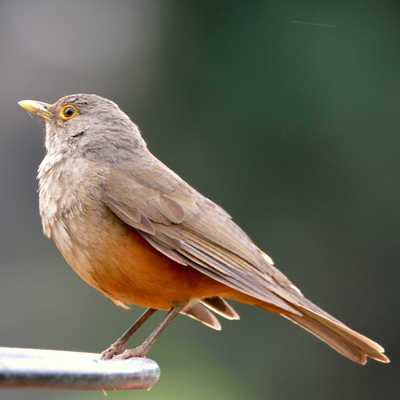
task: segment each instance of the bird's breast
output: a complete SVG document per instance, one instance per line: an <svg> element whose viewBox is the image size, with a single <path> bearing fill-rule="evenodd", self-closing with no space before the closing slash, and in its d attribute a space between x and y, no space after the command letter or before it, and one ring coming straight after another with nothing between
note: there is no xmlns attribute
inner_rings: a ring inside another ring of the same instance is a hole
<svg viewBox="0 0 400 400"><path fill-rule="evenodd" d="M52 237L66 260L75 271L88 283L118 303L130 303L160 309L170 309L173 301L216 296L231 290L224 285L219 283L190 267L177 263L157 250L144 239L139 232L122 221L102 202L102 182L97 171L90 170L86 177L72 183L73 175L64 166L54 171L49 184L49 177L44 174L40 177L40 207L45 233ZM54 187L54 176L57 183Z"/></svg>

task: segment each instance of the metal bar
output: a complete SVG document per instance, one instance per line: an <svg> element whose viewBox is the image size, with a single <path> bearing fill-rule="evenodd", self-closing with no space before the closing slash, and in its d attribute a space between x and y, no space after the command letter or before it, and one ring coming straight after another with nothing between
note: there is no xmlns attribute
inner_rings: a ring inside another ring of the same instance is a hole
<svg viewBox="0 0 400 400"><path fill-rule="evenodd" d="M93 390L136 389L149 389L156 383L160 375L159 367L154 361L146 358L132 358L125 360L100 360L100 354L62 351L0 347L0 388L36 388L40 389Z"/></svg>

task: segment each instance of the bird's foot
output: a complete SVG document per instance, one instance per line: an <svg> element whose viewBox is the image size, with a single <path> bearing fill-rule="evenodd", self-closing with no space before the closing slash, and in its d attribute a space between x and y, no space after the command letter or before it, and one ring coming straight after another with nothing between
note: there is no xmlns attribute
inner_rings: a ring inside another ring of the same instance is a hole
<svg viewBox="0 0 400 400"><path fill-rule="evenodd" d="M124 353L124 348L123 346L116 343L115 343L101 353L101 360L108 360L113 358L123 353Z"/></svg>
<svg viewBox="0 0 400 400"><path fill-rule="evenodd" d="M121 360L128 359L134 357L145 357L150 347L143 344L133 349L128 349L124 350L123 346L117 345L119 344L113 343L108 349L104 350L101 354L101 360L110 360L108 359Z"/></svg>
<svg viewBox="0 0 400 400"><path fill-rule="evenodd" d="M147 351L148 353L149 347L147 346L141 345L136 348L132 349L127 349L125 350L121 353L113 357L113 359L120 360L128 359L134 357L142 357L142 358L146 357Z"/></svg>

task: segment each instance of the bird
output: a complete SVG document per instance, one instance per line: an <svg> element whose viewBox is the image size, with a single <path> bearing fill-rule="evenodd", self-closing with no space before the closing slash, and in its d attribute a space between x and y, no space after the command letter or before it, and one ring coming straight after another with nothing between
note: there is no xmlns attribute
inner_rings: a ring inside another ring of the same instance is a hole
<svg viewBox="0 0 400 400"><path fill-rule="evenodd" d="M30 100L21 101L18 105L45 121L45 156L38 169L39 191L39 207L45 235L52 238L67 262L82 279L108 297L116 304L125 308L131 303L148 309L121 337L102 353L102 359L124 359L132 357L145 357L160 334L178 314L185 314L219 331L222 327L215 314L231 320L239 319L239 315L226 300L231 300L255 306L281 315L318 337L344 356L360 364L365 364L368 357L384 363L390 362L382 346L348 327L307 299L301 292L274 264L271 258L256 246L225 210L201 194L155 157L149 150L137 125L111 100L92 94L74 94L63 97L53 104ZM164 310L168 313L142 344L134 349L124 349L133 334L156 310Z"/></svg>

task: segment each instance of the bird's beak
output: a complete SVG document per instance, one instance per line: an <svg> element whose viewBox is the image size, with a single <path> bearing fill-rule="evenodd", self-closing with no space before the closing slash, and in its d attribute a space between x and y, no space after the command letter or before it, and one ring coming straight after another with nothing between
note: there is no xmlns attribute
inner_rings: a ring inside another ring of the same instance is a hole
<svg viewBox="0 0 400 400"><path fill-rule="evenodd" d="M18 102L18 104L29 112L40 117L41 118L47 121L50 121L54 116L54 114L48 110L49 104L37 101L27 100L22 101Z"/></svg>

